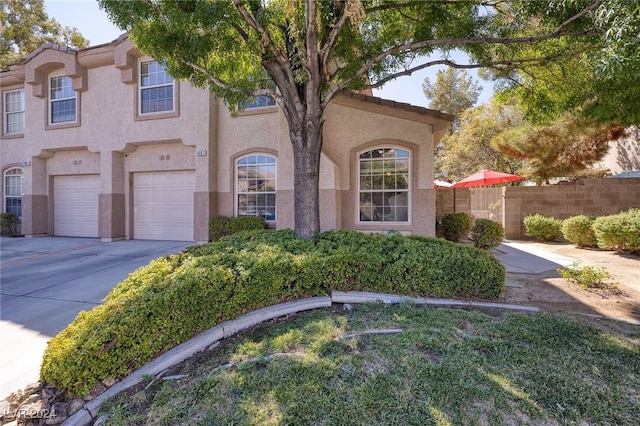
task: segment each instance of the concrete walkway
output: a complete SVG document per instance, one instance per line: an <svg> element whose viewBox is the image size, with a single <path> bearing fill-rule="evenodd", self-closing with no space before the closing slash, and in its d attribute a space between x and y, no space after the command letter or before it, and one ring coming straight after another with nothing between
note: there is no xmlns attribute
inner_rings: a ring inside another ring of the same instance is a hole
<svg viewBox="0 0 640 426"><path fill-rule="evenodd" d="M536 274L554 270L558 268L568 266L575 262L574 259L532 247L526 244L506 240L493 251L494 257L502 263L505 267L507 272L530 274Z"/></svg>
<svg viewBox="0 0 640 426"><path fill-rule="evenodd" d="M83 310L89 310L101 303L103 298L121 281L136 269L165 254L177 253L193 243L188 242L135 240L104 243L95 238L46 237L40 238L13 238L1 237L0 242L0 341L2 345L0 352L0 400L12 392L38 380L40 364L47 341L63 329Z"/></svg>

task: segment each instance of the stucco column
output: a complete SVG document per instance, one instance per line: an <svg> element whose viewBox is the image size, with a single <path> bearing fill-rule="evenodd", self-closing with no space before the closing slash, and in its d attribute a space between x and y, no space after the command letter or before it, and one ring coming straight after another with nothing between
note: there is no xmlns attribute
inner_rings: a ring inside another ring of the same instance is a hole
<svg viewBox="0 0 640 426"><path fill-rule="evenodd" d="M32 157L31 162L31 166L24 167L23 176L22 215L22 232L28 237L40 236L53 233L49 231L49 207L48 186L46 167L46 159L42 158Z"/></svg>
<svg viewBox="0 0 640 426"><path fill-rule="evenodd" d="M208 134L208 139L202 141L196 145L196 189L194 193L194 240L197 242L207 242L209 239L209 221L211 217L219 214L218 207L217 177L218 167L218 133L219 101L211 94L209 98L209 104L210 116Z"/></svg>
<svg viewBox="0 0 640 426"><path fill-rule="evenodd" d="M124 154L119 152L108 151L101 153L100 160L101 182L101 191L98 198L99 208L99 235L103 242L107 242L124 239L125 237L125 196L124 192L125 186Z"/></svg>

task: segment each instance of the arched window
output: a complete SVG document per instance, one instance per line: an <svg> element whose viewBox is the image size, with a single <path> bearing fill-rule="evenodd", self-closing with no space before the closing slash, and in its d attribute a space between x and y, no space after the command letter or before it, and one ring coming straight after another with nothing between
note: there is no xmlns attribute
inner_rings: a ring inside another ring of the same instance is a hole
<svg viewBox="0 0 640 426"><path fill-rule="evenodd" d="M241 158L236 161L236 172L235 176L236 184L236 216L260 216L269 221L276 221L276 158L271 156L258 154L246 156Z"/></svg>
<svg viewBox="0 0 640 426"><path fill-rule="evenodd" d="M358 158L359 198L359 222L385 222L405 223L409 222L410 200L410 167L411 159L410 152L404 149L383 147L374 149L361 153Z"/></svg>
<svg viewBox="0 0 640 426"><path fill-rule="evenodd" d="M22 205L21 201L22 195L23 169L19 168L11 168L4 172L4 212L9 213L14 213L17 217L22 217Z"/></svg>

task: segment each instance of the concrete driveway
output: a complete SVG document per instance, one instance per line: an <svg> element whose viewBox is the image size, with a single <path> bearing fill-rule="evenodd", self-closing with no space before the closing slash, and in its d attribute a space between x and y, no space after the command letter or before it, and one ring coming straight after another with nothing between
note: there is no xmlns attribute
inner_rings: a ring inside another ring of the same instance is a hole
<svg viewBox="0 0 640 426"><path fill-rule="evenodd" d="M41 360L47 341L63 329L83 310L89 310L98 305L114 286L138 268L163 255L178 253L193 242L131 240L103 243L99 239L60 237L28 238L13 238L1 237L0 245L0 400L12 392L38 380Z"/></svg>

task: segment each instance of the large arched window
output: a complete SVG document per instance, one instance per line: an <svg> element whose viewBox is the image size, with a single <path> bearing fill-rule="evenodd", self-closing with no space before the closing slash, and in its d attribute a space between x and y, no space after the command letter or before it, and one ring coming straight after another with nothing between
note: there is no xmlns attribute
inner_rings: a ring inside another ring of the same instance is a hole
<svg viewBox="0 0 640 426"><path fill-rule="evenodd" d="M271 156L258 154L246 156L241 158L236 161L236 172L235 176L236 184L236 216L260 216L269 221L276 221L276 159Z"/></svg>
<svg viewBox="0 0 640 426"><path fill-rule="evenodd" d="M23 171L21 168L11 168L4 172L4 212L9 213L14 213L17 217L22 217L22 193Z"/></svg>
<svg viewBox="0 0 640 426"><path fill-rule="evenodd" d="M411 159L410 152L404 149L383 147L374 149L361 153L358 158L359 198L359 222L386 222L405 223L409 222L410 200L410 167Z"/></svg>

